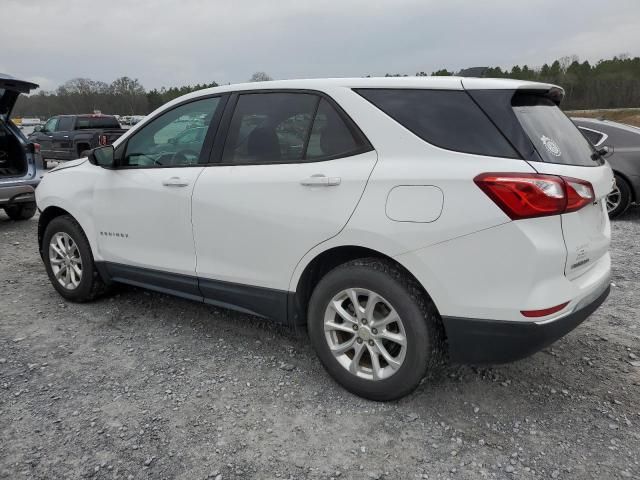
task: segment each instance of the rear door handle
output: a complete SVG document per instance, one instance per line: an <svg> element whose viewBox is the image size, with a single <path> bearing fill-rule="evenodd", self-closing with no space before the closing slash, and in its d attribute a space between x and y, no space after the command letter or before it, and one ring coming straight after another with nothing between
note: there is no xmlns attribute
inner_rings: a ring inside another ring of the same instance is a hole
<svg viewBox="0 0 640 480"><path fill-rule="evenodd" d="M185 179L178 177L170 177L170 178L163 180L162 184L165 186L178 187L185 187L189 185L189 181Z"/></svg>
<svg viewBox="0 0 640 480"><path fill-rule="evenodd" d="M328 177L324 175L320 174L316 174L300 181L301 185L306 186L336 186L340 185L341 181L341 177Z"/></svg>

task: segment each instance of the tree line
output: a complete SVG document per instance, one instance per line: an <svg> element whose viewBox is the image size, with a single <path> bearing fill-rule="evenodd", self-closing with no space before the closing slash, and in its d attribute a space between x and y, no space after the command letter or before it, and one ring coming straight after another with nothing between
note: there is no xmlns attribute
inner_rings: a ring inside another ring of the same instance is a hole
<svg viewBox="0 0 640 480"><path fill-rule="evenodd" d="M553 83L562 86L566 92L563 108L568 110L640 107L640 58L621 55L592 64L587 61L580 62L577 56L563 57L551 63L536 67L515 65L510 69L495 67L474 69L474 75L490 78L509 78ZM215 81L210 83L146 90L138 80L127 77L115 79L111 84L86 78L76 78L68 81L53 91L42 91L29 96L20 96L12 115L45 118L58 114L90 113L96 110L123 115L144 115L173 99L196 90L218 86ZM264 81L272 78L264 72L255 72L249 81ZM452 71L440 69L429 74L433 76L455 75ZM430 76L425 71L419 71L415 76ZM385 76L408 76L400 73L391 74Z"/></svg>
<svg viewBox="0 0 640 480"><path fill-rule="evenodd" d="M114 80L111 84L86 78L75 78L66 82L54 91L41 91L30 96L20 95L12 113L13 117L35 117L46 118L60 114L74 114L91 113L98 111L107 114L134 115L145 115L173 99L194 91L219 86L215 81L208 83L147 90L143 87L139 80L125 76ZM248 81L252 82L273 80L266 72L255 72Z"/></svg>
<svg viewBox="0 0 640 480"><path fill-rule="evenodd" d="M557 84L565 88L565 98L561 106L566 110L640 107L640 57L631 58L627 55L616 56L611 59L601 60L594 64L585 61L581 62L576 55L561 58L551 63L534 68L527 65L516 65L509 69L498 67L490 67L478 69L483 78L506 78L535 81ZM443 76L454 75L454 72L443 69L431 72L431 76ZM418 72L415 76L428 76L426 72ZM387 76L404 76L400 74L387 74Z"/></svg>

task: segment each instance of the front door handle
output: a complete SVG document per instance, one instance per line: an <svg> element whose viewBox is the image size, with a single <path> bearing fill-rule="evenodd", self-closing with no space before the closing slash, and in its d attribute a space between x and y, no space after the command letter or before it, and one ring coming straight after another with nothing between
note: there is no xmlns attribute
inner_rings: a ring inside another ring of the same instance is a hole
<svg viewBox="0 0 640 480"><path fill-rule="evenodd" d="M336 186L340 185L341 181L341 177L328 177L324 175L320 174L316 174L300 181L301 185L306 186Z"/></svg>
<svg viewBox="0 0 640 480"><path fill-rule="evenodd" d="M170 178L163 180L162 184L165 186L178 187L185 187L189 185L189 181L185 179L178 177L170 177Z"/></svg>

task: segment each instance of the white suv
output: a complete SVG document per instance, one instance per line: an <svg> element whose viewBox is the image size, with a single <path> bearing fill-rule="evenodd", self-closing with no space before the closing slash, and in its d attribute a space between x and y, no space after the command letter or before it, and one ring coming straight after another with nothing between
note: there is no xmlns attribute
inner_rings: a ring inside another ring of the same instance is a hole
<svg viewBox="0 0 640 480"><path fill-rule="evenodd" d="M301 80L232 85L204 90L178 98L150 114L111 146L95 149L91 155L56 168L45 177L37 191L41 255L52 283L61 296L74 301L88 301L117 281L261 316L298 328L306 328L318 356L331 375L348 390L374 400L391 400L407 394L447 355L453 362L502 363L530 355L573 329L603 302L610 288L610 226L603 198L612 190L612 171L558 107L564 91L554 85L504 80L435 77L423 78Z"/></svg>

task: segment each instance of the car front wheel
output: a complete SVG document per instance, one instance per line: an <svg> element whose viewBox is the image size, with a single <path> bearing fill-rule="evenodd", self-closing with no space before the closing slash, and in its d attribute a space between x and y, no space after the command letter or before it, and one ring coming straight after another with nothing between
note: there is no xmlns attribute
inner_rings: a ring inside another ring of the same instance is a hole
<svg viewBox="0 0 640 480"><path fill-rule="evenodd" d="M428 371L433 370L441 363L443 348L443 337L440 319L432 302L414 281L404 272L390 262L379 259L360 259L337 267L322 278L313 292L308 308L308 329L313 346L321 361L332 377L346 389L362 397L378 401L386 401L401 398L415 389Z"/></svg>
<svg viewBox="0 0 640 480"><path fill-rule="evenodd" d="M79 224L71 216L65 215L53 219L46 227L42 245L42 257L51 283L61 296L72 301L81 302L92 300L105 291L105 286L96 269L89 243Z"/></svg>

